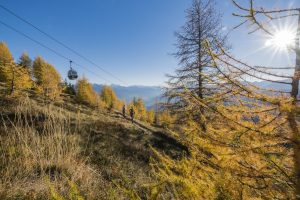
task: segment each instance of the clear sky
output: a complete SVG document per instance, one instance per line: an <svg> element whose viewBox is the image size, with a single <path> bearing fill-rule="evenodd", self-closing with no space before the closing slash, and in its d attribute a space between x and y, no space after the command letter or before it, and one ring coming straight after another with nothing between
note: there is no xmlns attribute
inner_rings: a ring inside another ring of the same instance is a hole
<svg viewBox="0 0 300 200"><path fill-rule="evenodd" d="M162 85L166 80L165 74L171 73L178 67L176 59L171 54L175 51L174 44L176 40L173 33L185 23L185 10L191 5L191 0L88 0L84 1L74 0L28 0L24 1L8 0L0 0L0 4L8 8L72 48L90 59L129 85ZM261 35L248 35L246 26L230 34L229 42L232 46L232 52L239 57L251 62L255 60L256 64L293 65L293 61L284 54L276 54L272 57L273 52L269 49L261 49L257 47L263 47L266 39ZM123 84L49 39L27 25L0 9L0 20L27 34L80 64L90 69L91 73L79 67L75 67L81 76L85 75L92 83ZM68 69L68 62L40 46L10 30L0 24L0 41L6 41L16 60L25 50L33 59L38 55L42 56L59 70L64 78ZM233 17L232 14L235 10L230 0L216 0L218 8L223 15L224 33L238 23L239 19ZM267 6L278 7L300 7L300 0L257 0L257 2L263 1ZM247 0L238 0L243 3Z"/></svg>

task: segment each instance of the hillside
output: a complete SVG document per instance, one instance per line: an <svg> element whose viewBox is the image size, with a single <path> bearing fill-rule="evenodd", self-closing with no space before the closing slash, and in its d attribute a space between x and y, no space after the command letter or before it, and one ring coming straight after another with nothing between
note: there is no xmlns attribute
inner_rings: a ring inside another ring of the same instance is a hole
<svg viewBox="0 0 300 200"><path fill-rule="evenodd" d="M53 1L4 1L0 3L0 200L300 200L300 0L269 1L249 0L204 0L124 1L120 0L84 1Z"/></svg>
<svg viewBox="0 0 300 200"><path fill-rule="evenodd" d="M23 97L19 99L11 98L2 98L0 103L1 115L1 129L2 135L0 153L0 161L2 182L0 188L0 199L58 199L72 195L78 199L82 196L86 199L127 199L131 196L137 194L141 197L146 196L147 190L146 185L152 182L150 159L153 155L150 146L164 152L174 158L179 158L186 152L186 148L173 139L163 130L137 121L133 124L122 116L118 111L109 112L102 109L96 109L79 104L70 96L64 94L58 102L51 102L30 92L29 97Z"/></svg>

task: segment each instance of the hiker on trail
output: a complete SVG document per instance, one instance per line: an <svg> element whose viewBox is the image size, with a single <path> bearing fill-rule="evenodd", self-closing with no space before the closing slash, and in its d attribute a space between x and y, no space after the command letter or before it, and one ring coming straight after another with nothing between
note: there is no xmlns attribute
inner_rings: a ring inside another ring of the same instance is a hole
<svg viewBox="0 0 300 200"><path fill-rule="evenodd" d="M132 122L133 124L134 122L134 115L135 113L133 107L131 107L130 110L130 115Z"/></svg>
<svg viewBox="0 0 300 200"><path fill-rule="evenodd" d="M126 106L124 104L122 109L123 117L126 118Z"/></svg>

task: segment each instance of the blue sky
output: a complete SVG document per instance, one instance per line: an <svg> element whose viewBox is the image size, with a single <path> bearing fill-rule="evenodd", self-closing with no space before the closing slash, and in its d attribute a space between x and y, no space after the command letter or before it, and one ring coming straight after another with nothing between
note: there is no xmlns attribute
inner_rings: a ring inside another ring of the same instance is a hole
<svg viewBox="0 0 300 200"><path fill-rule="evenodd" d="M176 40L173 33L185 23L185 10L191 5L191 0L89 0L85 1L65 0L53 0L43 1L39 0L13 1L0 0L0 3L80 53L89 58L103 68L116 76L129 85L162 85L166 80L165 74L171 73L178 67L176 59L171 54L175 51L174 44ZM248 35L246 26L231 34L229 42L232 46L232 52L239 57L247 61L258 63L262 65L293 65L292 59L283 53L277 54L272 58L273 51L269 49L257 51L258 47L264 46L265 40L264 36L258 33L254 35ZM27 34L80 64L90 69L91 73L79 67L75 67L79 74L88 77L92 83L123 84L54 42L12 16L0 9L0 20ZM57 68L64 78L68 69L68 62L40 46L10 30L0 24L0 41L6 41L16 60L25 50L33 58L40 55ZM222 22L227 31L240 21L231 15L235 10L230 0L217 0L217 7L223 15ZM256 0L263 1L267 6L278 7L300 6L300 0Z"/></svg>

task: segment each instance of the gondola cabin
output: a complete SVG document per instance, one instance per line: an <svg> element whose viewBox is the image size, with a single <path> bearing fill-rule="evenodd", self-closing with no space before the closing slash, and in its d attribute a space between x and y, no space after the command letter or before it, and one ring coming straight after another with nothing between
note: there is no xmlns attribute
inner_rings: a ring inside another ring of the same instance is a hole
<svg viewBox="0 0 300 200"><path fill-rule="evenodd" d="M70 80L74 80L78 78L77 70L76 72L73 68L72 70L72 62L70 59L70 70L68 72L68 77Z"/></svg>
<svg viewBox="0 0 300 200"><path fill-rule="evenodd" d="M78 76L77 72L73 69L71 68L68 72L68 77L70 80L74 80L78 78Z"/></svg>

